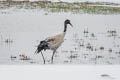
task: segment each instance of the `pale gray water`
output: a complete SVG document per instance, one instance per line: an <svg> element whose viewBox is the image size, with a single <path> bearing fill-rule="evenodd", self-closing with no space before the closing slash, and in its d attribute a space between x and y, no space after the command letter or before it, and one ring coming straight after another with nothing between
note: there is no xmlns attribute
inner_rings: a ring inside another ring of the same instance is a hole
<svg viewBox="0 0 120 80"><path fill-rule="evenodd" d="M7 14L0 14L0 64L43 64L43 61L41 55L35 55L34 53L37 47L36 47L39 43L39 41L45 39L46 37L61 33L63 30L63 23L65 19L70 19L74 27L72 28L68 26L68 31L65 37L65 40L61 47L58 49L54 59L54 64L120 64L120 21L120 15L97 15L81 14L61 13L48 13L48 15L45 15L46 12L42 11L23 10L19 11L20 10L13 11L9 9L5 11L9 13ZM50 61L52 53L51 51L45 51L47 52L43 52L47 62L46 64L50 64L51 62ZM107 32L108 30L117 31L116 36L112 37L109 35L112 35ZM27 56L31 59L29 60L21 60L20 54L21 56L22 54ZM83 33L84 29L89 31L88 36L89 37L84 37L88 34ZM92 49L88 49L88 44L92 45ZM16 58L11 60L11 56ZM93 37L92 33L94 33L95 37ZM84 43L84 46L80 46L80 45ZM9 41L7 43L6 39L7 40ZM103 49L100 48L102 47Z"/></svg>

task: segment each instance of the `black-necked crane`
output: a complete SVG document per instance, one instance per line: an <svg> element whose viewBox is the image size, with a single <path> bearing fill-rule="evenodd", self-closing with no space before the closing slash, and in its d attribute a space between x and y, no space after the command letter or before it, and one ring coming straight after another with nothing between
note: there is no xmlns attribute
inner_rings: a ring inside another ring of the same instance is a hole
<svg viewBox="0 0 120 80"><path fill-rule="evenodd" d="M64 39L67 29L67 24L70 24L73 28L73 26L70 21L71 20L66 19L68 20L65 20L64 25L64 31L60 34L46 38L45 40L40 41L40 44L38 46L36 51L34 52L37 53L41 52L41 54L43 58L44 63L45 65L45 59L42 53L42 50L44 50L44 51L48 49L53 51L52 58L51 57L51 61L53 64L53 59L56 51L61 45L63 43Z"/></svg>

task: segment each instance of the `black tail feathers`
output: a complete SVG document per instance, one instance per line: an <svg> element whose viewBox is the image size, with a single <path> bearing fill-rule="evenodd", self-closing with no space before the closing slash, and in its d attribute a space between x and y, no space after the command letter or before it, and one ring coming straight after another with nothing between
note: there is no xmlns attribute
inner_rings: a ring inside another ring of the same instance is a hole
<svg viewBox="0 0 120 80"><path fill-rule="evenodd" d="M42 51L43 50L49 49L47 41L41 41L37 48L38 49L34 52L37 53L38 53Z"/></svg>

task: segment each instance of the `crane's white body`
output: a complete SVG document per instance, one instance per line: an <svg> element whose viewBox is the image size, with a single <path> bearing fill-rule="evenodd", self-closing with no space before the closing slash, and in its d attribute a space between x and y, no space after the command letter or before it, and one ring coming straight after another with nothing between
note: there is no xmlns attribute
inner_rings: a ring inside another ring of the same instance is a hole
<svg viewBox="0 0 120 80"><path fill-rule="evenodd" d="M59 35L49 37L44 40L48 42L48 44L49 48L54 51L55 50L64 42L64 39L66 32L62 32L64 33L58 34Z"/></svg>

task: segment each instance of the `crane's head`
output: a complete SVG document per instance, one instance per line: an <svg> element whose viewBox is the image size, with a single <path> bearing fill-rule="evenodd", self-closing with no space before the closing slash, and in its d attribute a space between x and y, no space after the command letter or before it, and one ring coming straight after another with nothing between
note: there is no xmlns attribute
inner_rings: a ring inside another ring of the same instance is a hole
<svg viewBox="0 0 120 80"><path fill-rule="evenodd" d="M73 28L73 26L70 21L71 20L66 19L65 22L65 24L70 24Z"/></svg>

